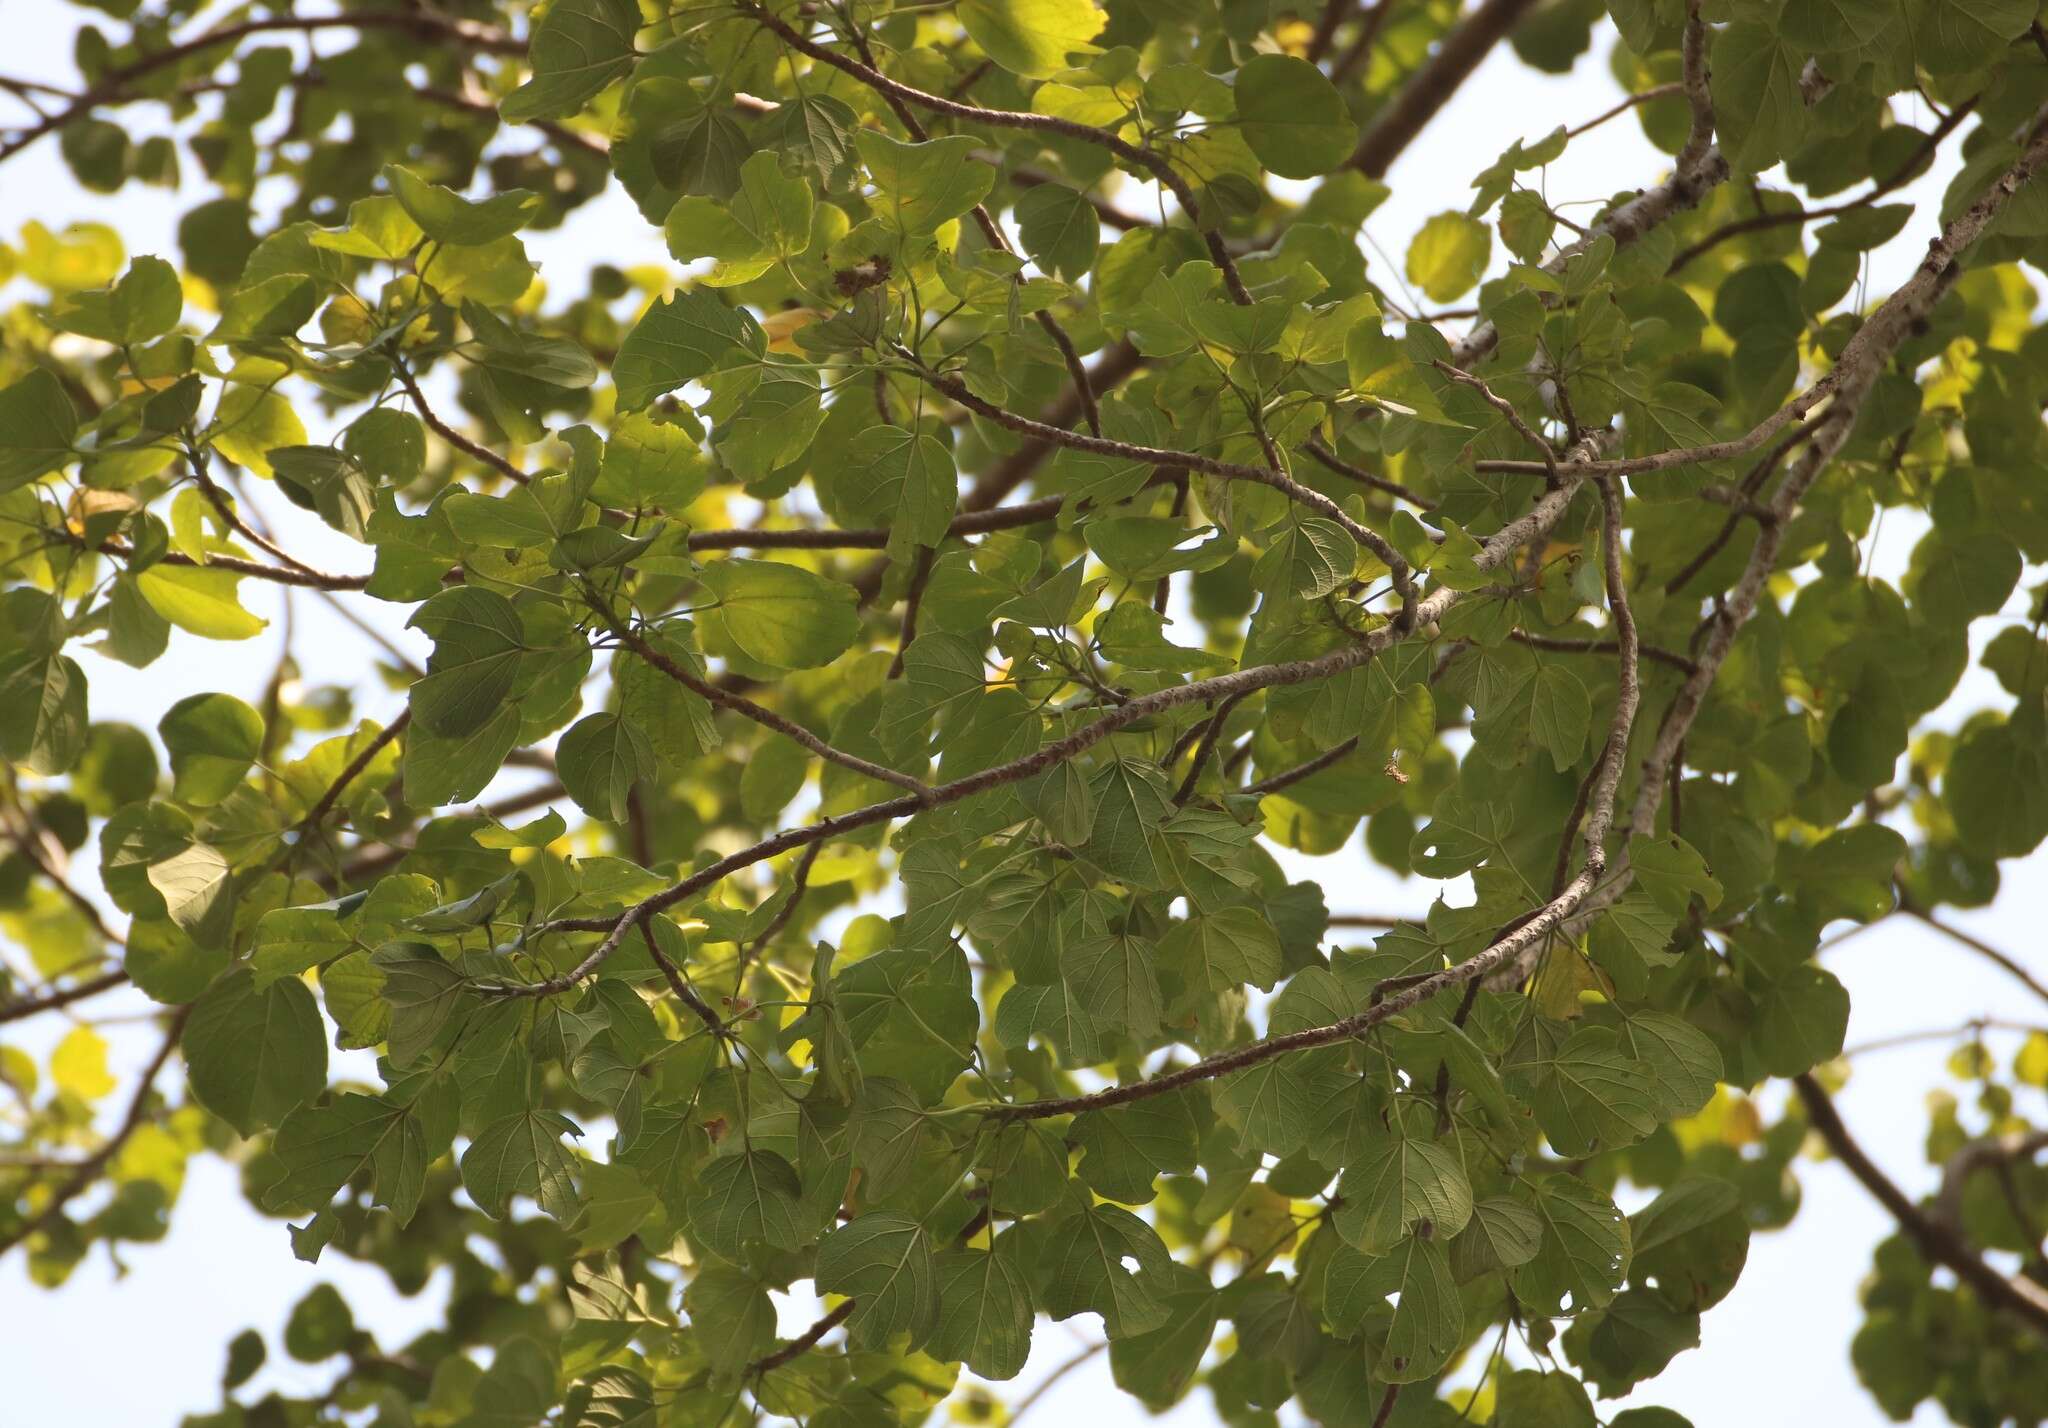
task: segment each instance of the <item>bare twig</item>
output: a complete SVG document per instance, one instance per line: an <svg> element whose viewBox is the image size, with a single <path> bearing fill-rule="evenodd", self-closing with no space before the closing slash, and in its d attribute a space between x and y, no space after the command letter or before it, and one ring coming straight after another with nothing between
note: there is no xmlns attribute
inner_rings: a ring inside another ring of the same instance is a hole
<svg viewBox="0 0 2048 1428"><path fill-rule="evenodd" d="M815 1348L823 1338L847 1319L856 1307L856 1301L848 1298L827 1313L797 1337L773 1352L748 1364L743 1376L750 1379L758 1378L790 1362Z"/></svg>

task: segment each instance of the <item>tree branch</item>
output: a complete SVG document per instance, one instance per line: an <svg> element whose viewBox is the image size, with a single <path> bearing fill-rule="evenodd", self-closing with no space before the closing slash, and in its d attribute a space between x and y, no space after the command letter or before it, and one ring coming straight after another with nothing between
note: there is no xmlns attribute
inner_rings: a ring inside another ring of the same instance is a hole
<svg viewBox="0 0 2048 1428"><path fill-rule="evenodd" d="M1294 480L1281 470L1232 462L1188 452L1144 446L1071 432L1020 416L980 398L955 377L926 368L905 348L897 354L912 365L922 378L956 402L1006 428L1057 445L1141 464L1200 472L1228 479L1255 482L1282 492L1292 500L1341 526L1354 540L1387 565L1395 589L1401 600L1405 627L1413 626L1413 588L1410 565L1379 533L1357 522L1331 498Z"/></svg>
<svg viewBox="0 0 2048 1428"><path fill-rule="evenodd" d="M1543 265L1545 271L1560 275L1569 263L1599 237L1610 237L1618 248L1630 245L1677 214L1690 210L1712 189L1728 179L1731 169L1717 148L1710 148L1694 170L1676 169L1669 179L1617 207L1590 228L1586 235L1565 248ZM1453 346L1449 360L1456 366L1470 370L1497 348L1500 334L1492 322L1486 320Z"/></svg>
<svg viewBox="0 0 2048 1428"><path fill-rule="evenodd" d="M811 40L752 0L739 0L741 10L801 53L859 80L886 98L964 122L1057 136L1102 147L1134 168L1147 172L1168 189L1200 232L1235 301L1247 306L1252 301L1226 245L1216 229L1201 226L1200 207L1190 186L1161 154L1134 146L1106 129L1051 115L984 108L927 93L889 78L877 69Z"/></svg>
<svg viewBox="0 0 2048 1428"><path fill-rule="evenodd" d="M1534 6L1536 0L1482 0L1481 4L1440 42L1432 55L1362 137L1346 165L1372 178L1383 178L1392 164L1464 83L1492 49Z"/></svg>
<svg viewBox="0 0 2048 1428"><path fill-rule="evenodd" d="M568 971L540 982L494 984L483 989L490 995L529 997L553 995L575 987L613 955L629 928L713 886L731 874L779 854L933 807L942 806L1031 776L1079 754L1120 729L1167 708L1217 701L1236 693L1320 679L1364 663L1404 635L1397 623L1389 622L1354 643L1314 658L1266 665L1162 689L1115 707L1101 718L1023 758L995 766L933 789L926 800L910 796L870 805L781 832L715 862L627 909L616 918L571 918L544 924L537 932L605 932L604 940ZM1575 469L1566 481L1485 541L1474 563L1482 571L1499 568L1527 543L1549 532L1562 517L1583 478ZM1443 586L1416 603L1417 625L1433 623L1462 598L1459 592ZM1595 443L1590 438L1573 451L1572 465L1590 460Z"/></svg>
<svg viewBox="0 0 2048 1428"><path fill-rule="evenodd" d="M771 1353L748 1364L743 1372L745 1378L757 1378L796 1359L817 1346L822 1339L850 1316L856 1306L856 1300L846 1299L823 1316L796 1338Z"/></svg>
<svg viewBox="0 0 2048 1428"><path fill-rule="evenodd" d="M633 654L674 681L718 707L724 708L785 736L821 758L869 777L907 790L920 799L930 799L933 790L923 780L838 749L798 723L741 695L702 679L652 645L636 631L614 624L613 633Z"/></svg>
<svg viewBox="0 0 2048 1428"><path fill-rule="evenodd" d="M56 1189L41 1211L9 1233L0 1234L0 1255L54 1223L68 1203L91 1186L99 1174L142 1125L146 1107L156 1079L176 1047L191 1008L182 1006L172 1014L164 1041L143 1074L119 1127L99 1149L78 1164L69 1177Z"/></svg>
<svg viewBox="0 0 2048 1428"><path fill-rule="evenodd" d="M1942 142L1976 109L1980 96L1974 96L1957 105L1920 144L1908 160L1883 181L1855 199L1814 209L1797 208L1780 212L1765 213L1724 224L1677 254L1666 273L1674 276L1700 256L1734 237L1784 226L1802 225L1866 208L1912 181L1929 161Z"/></svg>
<svg viewBox="0 0 2048 1428"><path fill-rule="evenodd" d="M2039 999L2048 1002L2048 988L2015 958L1964 930L1940 919L1933 913L1910 902L1900 893L1899 910L1964 947L1987 959L2018 981Z"/></svg>
<svg viewBox="0 0 2048 1428"><path fill-rule="evenodd" d="M75 985L0 1005L0 1023L15 1021L77 1002L128 983L130 977L125 971L113 970Z"/></svg>
<svg viewBox="0 0 2048 1428"><path fill-rule="evenodd" d="M61 110L44 116L38 123L0 143L0 161L6 160L41 138L89 115L96 108L152 97L127 94L131 83L213 47L233 43L255 34L290 32L308 34L331 28L404 30L424 39L500 55L525 55L526 42L477 22L408 9L327 16L283 16L239 22L181 42L108 71L98 82Z"/></svg>
<svg viewBox="0 0 2048 1428"><path fill-rule="evenodd" d="M1807 1111L1809 1122L1851 1174L1875 1197L1929 1260L1948 1268L1983 1300L1987 1308L2012 1315L2043 1336L2048 1338L2048 1292L2022 1278L2008 1278L1991 1267L1955 1234L1917 1207L1856 1143L1826 1092L1809 1072L1795 1077L1793 1084Z"/></svg>
<svg viewBox="0 0 2048 1428"><path fill-rule="evenodd" d="M450 445L522 486L530 481L530 475L504 457L452 428L433 411L409 366L394 354L391 359L394 371L424 423Z"/></svg>
<svg viewBox="0 0 2048 1428"><path fill-rule="evenodd" d="M1589 654L1611 654L1621 652L1616 640L1576 639L1537 635L1517 629L1509 632L1509 638L1528 647L1558 653ZM1643 657L1688 673L1696 668L1695 662L1687 656L1657 646L1642 646L1639 653Z"/></svg>
<svg viewBox="0 0 2048 1428"><path fill-rule="evenodd" d="M318 827L351 783L364 772L379 754L409 727L411 712L409 705L374 736L342 770L301 822L303 828Z"/></svg>
<svg viewBox="0 0 2048 1428"><path fill-rule="evenodd" d="M1300 448L1326 469L1371 488L1408 501L1424 511L1437 510L1436 502L1389 478L1377 475L1339 457L1318 441L1311 439Z"/></svg>

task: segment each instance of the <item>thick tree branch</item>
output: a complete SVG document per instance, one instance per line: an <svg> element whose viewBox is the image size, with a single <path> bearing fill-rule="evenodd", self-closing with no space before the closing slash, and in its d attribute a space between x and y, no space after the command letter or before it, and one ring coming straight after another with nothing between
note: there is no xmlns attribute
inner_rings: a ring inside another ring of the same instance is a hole
<svg viewBox="0 0 2048 1428"><path fill-rule="evenodd" d="M1832 400L1811 430L1811 439L1769 505L1776 519L1762 527L1746 568L1711 627L1694 672L1681 687L1646 758L1629 827L1643 837L1652 832L1671 765L1739 631L1752 613L1776 564L1788 521L1808 488L1847 441L1866 398L1890 358L1961 274L1957 257L1983 234L2013 195L2048 157L2048 131L2034 133L2018 160L1988 190L1946 226L1912 276L1865 321L1844 348L1831 373L1781 411L1808 410L1824 395Z"/></svg>
<svg viewBox="0 0 2048 1428"><path fill-rule="evenodd" d="M1728 178L1731 169L1717 148L1709 148L1696 168L1675 170L1670 178L1618 206L1591 227L1584 237L1566 247L1544 265L1545 270L1557 275L1590 244L1603 236L1612 239L1617 248L1628 246L1669 219L1696 206L1706 194ZM1495 350L1499 342L1498 329L1489 321L1481 323L1451 348L1450 362L1469 371Z"/></svg>
<svg viewBox="0 0 2048 1428"><path fill-rule="evenodd" d="M1676 169L1681 173L1695 171L1702 164L1713 141L1715 129L1715 111L1711 92L1708 54L1710 35L1701 15L1701 0L1690 0L1681 46L1682 66L1681 86L1691 111L1691 122L1688 134L1677 158Z"/></svg>
<svg viewBox="0 0 2048 1428"><path fill-rule="evenodd" d="M1380 179L1498 43L1533 8L1536 0L1482 0L1481 4L1440 42L1432 55L1363 135L1346 166Z"/></svg>
<svg viewBox="0 0 2048 1428"><path fill-rule="evenodd" d="M1959 255L1984 234L2012 196L2048 159L2048 129L2037 116L2021 155L1988 190L1946 226L1912 276L1868 317L1843 349L1832 371L1783 411L1815 405L1822 396L1829 398L1827 407L1808 430L1810 440L1769 505L1775 518L1763 525L1742 575L1712 618L1694 670L1677 690L1643 762L1627 831L1638 836L1651 836L1668 787L1679 774L1685 740L1739 632L1754 612L1777 563L1785 531L1804 494L1847 441L1869 393L1893 355L1960 276ZM1633 882L1625 854L1610 879L1579 920L1614 904Z"/></svg>
<svg viewBox="0 0 2048 1428"><path fill-rule="evenodd" d="M1885 1208L1927 1259L1948 1268L1992 1310L2012 1315L2038 1333L2048 1338L2048 1292L2024 1278L2009 1278L1988 1265L1967 1243L1912 1202L1855 1141L1826 1092L1809 1073L1794 1078L1793 1084L1807 1111L1809 1122L1843 1164Z"/></svg>
<svg viewBox="0 0 2048 1428"><path fill-rule="evenodd" d="M1156 1096L1253 1066L1283 1054L1346 1041L1451 988L1472 982L1541 945L1591 890L1604 863L1604 851L1595 856L1590 849L1586 869L1558 896L1542 906L1526 922L1473 957L1397 990L1363 1010L1330 1024L1264 1038L1159 1075L1076 1096L987 1106L985 1113L999 1120L1040 1119L1106 1108Z"/></svg>

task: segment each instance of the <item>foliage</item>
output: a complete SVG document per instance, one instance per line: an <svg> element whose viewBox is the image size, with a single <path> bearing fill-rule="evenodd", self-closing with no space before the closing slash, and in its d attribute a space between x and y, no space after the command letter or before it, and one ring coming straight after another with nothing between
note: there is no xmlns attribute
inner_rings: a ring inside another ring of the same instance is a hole
<svg viewBox="0 0 2048 1428"><path fill-rule="evenodd" d="M269 1351L253 1332L229 1346L222 1423L916 1424L950 1394L981 1414L1052 1319L1099 1321L1116 1385L1156 1409L1204 1386L1226 1422L1592 1424L1592 1402L1655 1379L1800 1199L1790 1163L1813 1128L1893 1212L1854 1360L1881 1406L1989 1423L2048 1412L2043 1291L1983 1255L2040 1257L2041 1147L1988 1053L1969 1058L1984 1124L1944 1109L1933 1141L1955 1193L1918 1207L1857 1152L1814 1073L1842 1054L1849 998L1815 953L1830 926L1981 904L2048 831L2042 597L2023 573L2048 558L2048 357L2024 265L2046 265L2048 41L2025 0L1389 0L1315 8L1041 0L894 6L572 0L306 12L93 0L75 96L30 88L0 158L50 141L89 190L190 180L177 255L128 257L111 227L27 228L0 266L23 280L0 328L0 746L8 756L0 914L15 946L0 1021L80 1014L46 1061L0 1046L18 1106L0 1176L0 1239L54 1287L94 1248L165 1235L189 1156L224 1153L299 1256L364 1259L409 1291L453 1267L446 1325L387 1347L327 1288L298 1306L281 1348L334 1374L317 1398L236 1396ZM1497 42L1557 73L1612 35L1621 109L1673 162L1597 205L1553 206L1543 176L1593 116L1483 116L1522 134L1388 265L1361 244L1391 163ZM422 642L366 679L290 642L263 704L202 692L147 720L88 689L107 659L143 669L265 632L259 581ZM616 182L677 261L657 271L598 266L573 298L525 246ZM1372 937L1285 849L1467 885ZM164 1036L146 1075L117 1079L88 1012L103 993L133 997ZM281 498L360 559L322 570L262 523ZM1871 574L1866 551L1887 516L1922 533L1898 582ZM1904 233L1926 256L1892 291L1869 290L1870 254ZM809 1286L829 1312L784 1340L776 1303ZM1900 191L1937 161L1956 173L1937 209ZM1948 699L1974 667L1992 694L1956 720ZM2010 1076L2048 1082L2041 1038Z"/></svg>

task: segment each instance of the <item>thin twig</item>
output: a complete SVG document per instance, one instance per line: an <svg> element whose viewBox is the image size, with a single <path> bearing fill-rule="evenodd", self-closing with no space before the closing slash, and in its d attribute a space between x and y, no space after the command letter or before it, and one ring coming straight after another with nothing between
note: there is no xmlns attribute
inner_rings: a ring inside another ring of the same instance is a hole
<svg viewBox="0 0 2048 1428"><path fill-rule="evenodd" d="M754 1380L794 1360L818 1345L823 1338L850 1316L856 1306L856 1300L847 1299L827 1313L796 1338L771 1353L748 1364L742 1375Z"/></svg>

